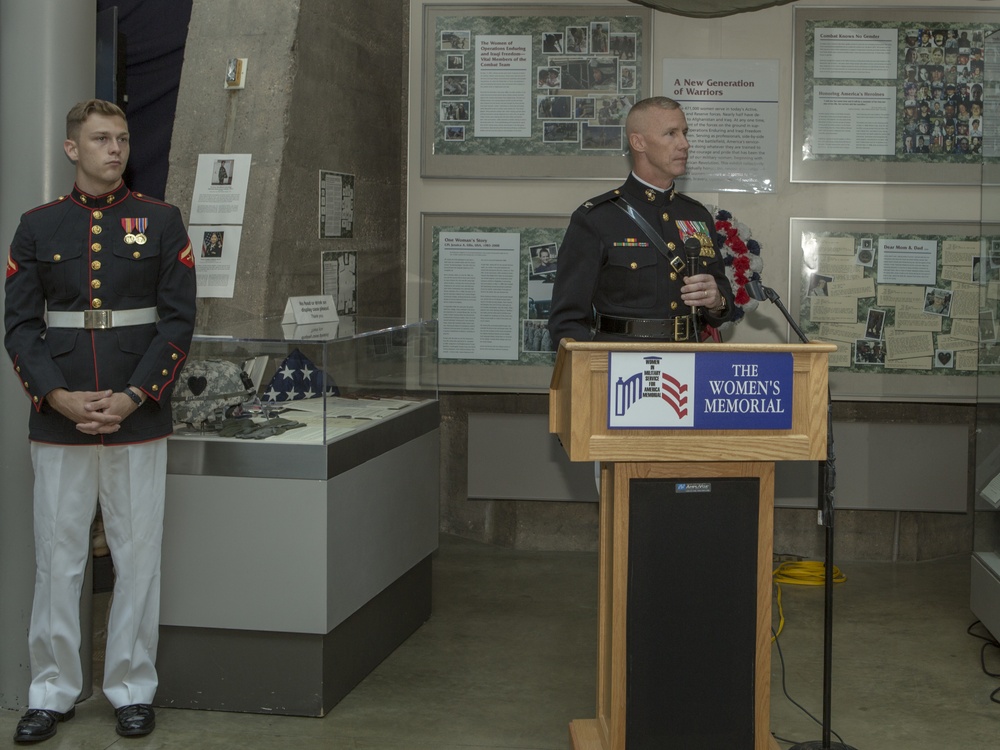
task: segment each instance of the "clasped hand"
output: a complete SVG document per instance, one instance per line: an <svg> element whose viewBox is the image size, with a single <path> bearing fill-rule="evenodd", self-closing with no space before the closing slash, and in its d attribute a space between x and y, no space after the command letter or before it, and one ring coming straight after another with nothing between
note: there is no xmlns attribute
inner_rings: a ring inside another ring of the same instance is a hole
<svg viewBox="0 0 1000 750"><path fill-rule="evenodd" d="M83 391L71 391L60 388L50 392L46 397L52 407L61 414L75 423L77 430L89 435L110 434L118 431L123 420L138 407L126 394L109 390L95 392Z"/></svg>

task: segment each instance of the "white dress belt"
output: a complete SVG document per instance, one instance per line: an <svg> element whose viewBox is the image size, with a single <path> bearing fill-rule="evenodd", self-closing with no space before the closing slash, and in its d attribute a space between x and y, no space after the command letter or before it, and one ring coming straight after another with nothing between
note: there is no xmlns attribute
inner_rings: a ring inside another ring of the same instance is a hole
<svg viewBox="0 0 1000 750"><path fill-rule="evenodd" d="M94 309L83 311L56 311L48 310L46 314L47 326L51 328L105 329L154 323L158 320L156 307L142 308L112 311L107 309Z"/></svg>

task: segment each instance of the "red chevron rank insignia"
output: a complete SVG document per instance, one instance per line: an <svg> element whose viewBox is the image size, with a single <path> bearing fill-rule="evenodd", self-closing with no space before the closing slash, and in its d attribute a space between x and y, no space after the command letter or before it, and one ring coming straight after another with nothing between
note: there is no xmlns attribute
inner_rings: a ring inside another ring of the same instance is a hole
<svg viewBox="0 0 1000 750"><path fill-rule="evenodd" d="M9 254L8 257L6 272L6 277L8 278L14 275L19 269L18 265Z"/></svg>
<svg viewBox="0 0 1000 750"><path fill-rule="evenodd" d="M194 268L194 257L190 243L178 254L178 260L189 268Z"/></svg>

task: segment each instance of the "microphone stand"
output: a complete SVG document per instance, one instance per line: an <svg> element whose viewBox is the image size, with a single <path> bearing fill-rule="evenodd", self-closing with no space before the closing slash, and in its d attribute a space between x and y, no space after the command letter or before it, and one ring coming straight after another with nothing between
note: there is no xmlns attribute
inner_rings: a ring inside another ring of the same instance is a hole
<svg viewBox="0 0 1000 750"><path fill-rule="evenodd" d="M828 444L826 460L819 463L818 497L820 518L825 529L824 596L823 701L822 740L795 744L788 750L856 750L852 747L841 743L831 743L833 612L834 494L836 476L834 442L832 426L832 398L828 389L827 418L828 422L827 439ZM810 343L808 338L790 314L774 290L761 284L757 279L747 283L746 288L751 297L760 301L767 300L776 305L802 343Z"/></svg>

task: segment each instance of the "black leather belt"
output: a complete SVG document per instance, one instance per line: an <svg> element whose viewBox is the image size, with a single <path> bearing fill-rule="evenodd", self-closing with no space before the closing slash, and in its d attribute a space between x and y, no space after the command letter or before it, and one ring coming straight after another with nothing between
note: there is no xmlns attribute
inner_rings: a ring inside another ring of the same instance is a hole
<svg viewBox="0 0 1000 750"><path fill-rule="evenodd" d="M600 332L636 338L653 339L672 342L683 342L695 339L695 326L691 315L685 315L662 319L633 318L605 315L597 312L595 322L596 330Z"/></svg>

